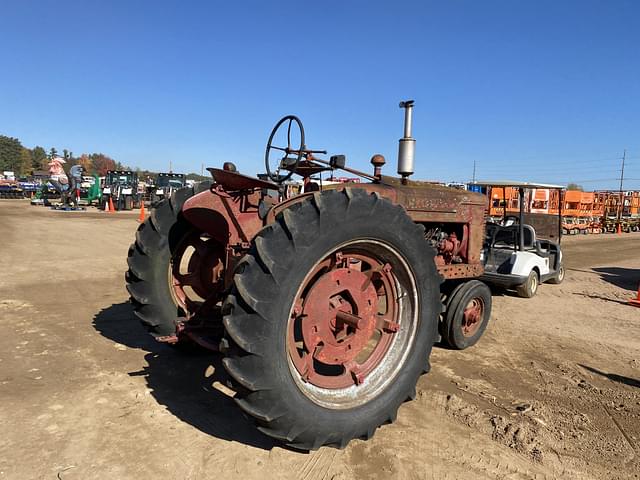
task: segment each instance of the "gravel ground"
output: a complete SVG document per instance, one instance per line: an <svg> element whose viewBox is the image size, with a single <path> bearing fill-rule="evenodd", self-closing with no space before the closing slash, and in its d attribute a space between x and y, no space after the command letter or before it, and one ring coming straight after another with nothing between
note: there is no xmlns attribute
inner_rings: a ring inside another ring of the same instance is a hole
<svg viewBox="0 0 640 480"><path fill-rule="evenodd" d="M640 282L640 234L568 237L564 244L568 277L562 285L543 285L534 299L522 299L503 291L495 291L493 317L484 337L475 347L463 352L434 348L431 373L419 379L417 399L402 406L395 424L382 427L370 442L354 441L344 450L325 448L309 454L284 449L256 431L240 414L226 391L219 357L207 353L187 354L154 342L134 319L124 286L127 250L137 227L137 213L55 212L20 201L0 201L0 249L3 266L0 278L0 392L0 479L196 479L211 478L341 480L347 479L536 478L639 478L640 466L640 310L626 305Z"/></svg>

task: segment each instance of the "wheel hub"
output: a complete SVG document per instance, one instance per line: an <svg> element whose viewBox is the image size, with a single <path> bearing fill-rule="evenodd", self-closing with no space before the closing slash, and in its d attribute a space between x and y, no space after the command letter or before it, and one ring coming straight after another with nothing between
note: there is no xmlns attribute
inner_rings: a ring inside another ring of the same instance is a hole
<svg viewBox="0 0 640 480"><path fill-rule="evenodd" d="M302 381L326 389L339 389L361 384L383 360L392 341L399 329L396 287L392 267L371 256L358 252L345 254L337 252L319 263L309 275L306 283L294 303L289 324L288 345L291 360Z"/></svg>
<svg viewBox="0 0 640 480"><path fill-rule="evenodd" d="M377 301L376 289L364 273L348 268L342 268L323 274L313 286L305 300L302 312L304 319L302 323L302 332L305 345L314 351L314 357L321 362L331 365L340 365L353 360L368 342L375 330Z"/></svg>
<svg viewBox="0 0 640 480"><path fill-rule="evenodd" d="M202 238L201 232L191 232L181 243L172 258L169 271L170 281L174 300L184 311L188 319L202 303L220 290L222 274L224 269L223 260L224 251L221 246L211 239Z"/></svg>
<svg viewBox="0 0 640 480"><path fill-rule="evenodd" d="M473 336L481 325L484 313L484 306L482 300L479 298L473 298L467 305L463 313L462 331L464 336L467 337Z"/></svg>

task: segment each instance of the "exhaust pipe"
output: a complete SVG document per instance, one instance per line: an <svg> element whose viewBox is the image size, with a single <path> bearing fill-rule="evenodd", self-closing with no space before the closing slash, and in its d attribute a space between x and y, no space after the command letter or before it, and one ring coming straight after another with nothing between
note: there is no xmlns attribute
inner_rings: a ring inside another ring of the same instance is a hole
<svg viewBox="0 0 640 480"><path fill-rule="evenodd" d="M414 173L415 145L416 140L412 136L412 113L414 104L414 100L409 100L405 101L401 101L399 107L405 109L404 128L404 136L399 140L398 163L397 173L402 176L402 182L406 183L406 178Z"/></svg>

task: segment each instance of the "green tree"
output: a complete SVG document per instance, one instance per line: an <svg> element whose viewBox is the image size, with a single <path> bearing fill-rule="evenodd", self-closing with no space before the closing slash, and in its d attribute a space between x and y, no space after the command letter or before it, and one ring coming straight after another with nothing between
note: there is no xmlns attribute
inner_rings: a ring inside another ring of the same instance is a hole
<svg viewBox="0 0 640 480"><path fill-rule="evenodd" d="M47 170L47 156L46 152L44 148L39 146L37 146L32 149L31 153L32 159L32 170Z"/></svg>
<svg viewBox="0 0 640 480"><path fill-rule="evenodd" d="M88 154L83 154L77 159L77 163L82 166L87 175L92 174L94 170L91 159Z"/></svg>
<svg viewBox="0 0 640 480"><path fill-rule="evenodd" d="M20 168L21 160L22 146L19 140L16 138L0 135L0 170L6 170L18 172Z"/></svg>
<svg viewBox="0 0 640 480"><path fill-rule="evenodd" d="M57 150L53 147L52 147L49 152L49 159L53 159L53 158L58 156L58 154Z"/></svg>
<svg viewBox="0 0 640 480"><path fill-rule="evenodd" d="M26 176L31 174L32 170L32 157L31 150L23 147L21 151L20 162L20 166L18 175L22 176Z"/></svg>
<svg viewBox="0 0 640 480"><path fill-rule="evenodd" d="M116 170L116 163L113 159L103 154L99 153L96 153L89 155L90 160L91 158L92 170L100 176L104 176L108 170Z"/></svg>
<svg viewBox="0 0 640 480"><path fill-rule="evenodd" d="M582 186L575 183L569 183L567 186L567 190L570 190L583 191L583 187Z"/></svg>
<svg viewBox="0 0 640 480"><path fill-rule="evenodd" d="M203 176L199 174L195 173L190 173L186 175L186 179L188 180L192 180L200 182L201 181L209 180L212 178L209 176Z"/></svg>

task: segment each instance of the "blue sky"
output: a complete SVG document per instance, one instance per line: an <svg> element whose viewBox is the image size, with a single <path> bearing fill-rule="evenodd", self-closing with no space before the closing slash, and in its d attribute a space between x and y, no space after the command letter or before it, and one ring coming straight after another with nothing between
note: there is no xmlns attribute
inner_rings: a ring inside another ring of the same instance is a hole
<svg viewBox="0 0 640 480"><path fill-rule="evenodd" d="M617 188L622 150L627 148L626 186L640 189L640 1L502 1L379 2L351 1L293 2L238 1L230 2L95 1L3 2L0 29L4 66L0 75L0 134L19 137L26 146L40 145L80 152L103 152L128 165L165 171L171 159L175 171L195 171L230 160L248 175L263 170L264 144L273 125L283 114L298 114L305 125L308 147L346 154L349 165L369 171L371 154L380 152L387 157L386 174L395 173L397 141L403 131L399 99L416 99L414 134L417 140L416 179L470 180L475 159L478 179L512 178L553 182L579 181L587 188Z"/></svg>

